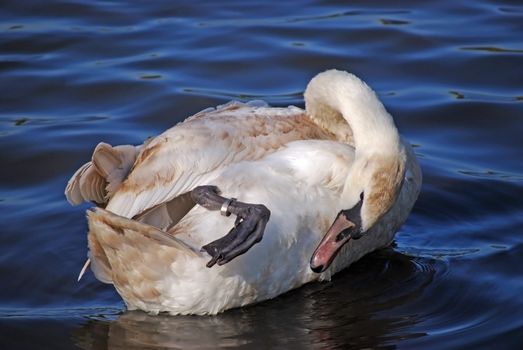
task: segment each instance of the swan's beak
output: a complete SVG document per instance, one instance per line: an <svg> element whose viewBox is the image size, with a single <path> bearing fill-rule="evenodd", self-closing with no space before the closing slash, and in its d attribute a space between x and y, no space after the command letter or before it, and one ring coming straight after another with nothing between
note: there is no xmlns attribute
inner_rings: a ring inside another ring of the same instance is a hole
<svg viewBox="0 0 523 350"><path fill-rule="evenodd" d="M310 264L311 269L316 273L320 273L324 271L328 268L343 245L347 243L351 239L361 236L360 229L360 225L356 222L352 221L347 218L347 211L341 211L323 238L314 252L311 259Z"/></svg>

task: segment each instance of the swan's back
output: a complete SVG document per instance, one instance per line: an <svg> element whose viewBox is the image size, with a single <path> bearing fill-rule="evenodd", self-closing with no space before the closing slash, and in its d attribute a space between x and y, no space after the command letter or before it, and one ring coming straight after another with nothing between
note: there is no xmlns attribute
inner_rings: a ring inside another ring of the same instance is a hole
<svg viewBox="0 0 523 350"><path fill-rule="evenodd" d="M321 129L308 118L303 110L295 107L283 108L257 107L239 103L231 103L217 109L197 114L154 138L143 148L127 178L108 203L107 209L119 215L132 217L154 206L168 201L200 185L207 184L217 176L217 171L237 162L258 160L276 151L290 141L308 139L329 139L334 136Z"/></svg>
<svg viewBox="0 0 523 350"><path fill-rule="evenodd" d="M71 177L65 192L68 199L73 205L86 201L92 201L100 204L116 214L128 217L133 217L157 205L168 201L213 178L217 170L239 161L260 159L272 153L291 141L309 139L333 139L334 135L322 129L310 120L303 110L292 106L285 108L273 108L261 103L242 103L234 101L216 108L210 108L196 114L159 135L149 139L141 146L122 146L112 147L105 143L100 143L93 153L91 162L86 163Z"/></svg>

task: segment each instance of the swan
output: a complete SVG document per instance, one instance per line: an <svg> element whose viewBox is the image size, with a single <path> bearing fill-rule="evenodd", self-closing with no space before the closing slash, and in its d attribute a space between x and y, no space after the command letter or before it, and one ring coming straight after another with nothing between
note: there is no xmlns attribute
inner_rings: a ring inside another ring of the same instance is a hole
<svg viewBox="0 0 523 350"><path fill-rule="evenodd" d="M317 75L310 81L304 93L305 110L295 107L273 108L260 101L246 103L234 102L202 111L139 146L99 144L95 149L91 160L80 168L68 182L65 193L68 200L73 206L87 200L98 205L87 211L89 259L82 270L82 275L89 262L97 280L114 285L129 310L139 309L154 314L165 312L172 314L211 314L269 299L309 282L327 280L334 274L374 250L388 245L412 209L421 188L421 171L412 148L399 134L392 118L371 88L354 75L344 71L328 70Z"/></svg>

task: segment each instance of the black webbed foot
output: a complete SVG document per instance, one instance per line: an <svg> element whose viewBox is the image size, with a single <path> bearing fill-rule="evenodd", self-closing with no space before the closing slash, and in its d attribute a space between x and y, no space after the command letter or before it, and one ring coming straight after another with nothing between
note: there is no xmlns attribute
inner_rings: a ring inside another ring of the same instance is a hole
<svg viewBox="0 0 523 350"><path fill-rule="evenodd" d="M207 267L211 267L216 264L222 265L243 254L262 239L265 228L270 216L270 210L263 205L240 202L235 200L231 201L227 198L218 195L219 191L217 187L213 186L201 186L194 189L191 194L195 202L210 210L218 210L222 209L223 204L229 201L227 211L237 216L234 227L223 237L208 244L202 247L202 250L207 252L213 258L207 263Z"/></svg>

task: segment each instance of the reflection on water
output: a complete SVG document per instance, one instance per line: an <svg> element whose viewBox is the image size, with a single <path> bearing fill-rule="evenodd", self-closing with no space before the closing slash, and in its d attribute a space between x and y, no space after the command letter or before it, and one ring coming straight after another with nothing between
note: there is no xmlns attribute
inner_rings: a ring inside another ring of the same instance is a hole
<svg viewBox="0 0 523 350"><path fill-rule="evenodd" d="M57 0L52 2L4 0L0 25L0 304L0 349L69 348L281 348L392 348L433 349L520 348L523 343L523 263L523 164L521 159L523 120L523 47L522 6L519 0L437 1L341 1L315 2L300 0L268 4L263 1L155 1L143 2ZM139 312L128 312L112 287L97 282L89 272L79 284L75 280L86 256L86 206L71 208L62 193L69 176L89 158L96 143L137 144L202 109L235 100L263 99L276 106L303 105L302 92L310 77L328 67L349 70L366 80L378 93L406 139L414 143L424 172L423 189L415 208L390 249L372 254L326 283L311 284L265 303L211 317L152 317Z"/></svg>
<svg viewBox="0 0 523 350"><path fill-rule="evenodd" d="M420 296L437 274L444 273L446 268L444 262L432 259L411 258L388 249L368 256L338 276L331 283L313 284L287 294L275 300L242 309L236 309L215 317L173 316L164 315L154 316L138 311L126 312L112 320L92 319L72 332L75 344L84 349L111 349L174 348L185 349L227 347L255 349L282 348L320 348L324 349L352 347L357 348L378 348L393 344L399 340L421 337L425 333L408 331L410 327L417 322L416 315L375 314L409 303ZM373 337L368 337L368 329L373 329Z"/></svg>

